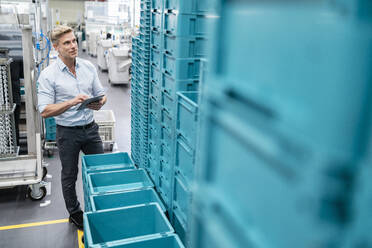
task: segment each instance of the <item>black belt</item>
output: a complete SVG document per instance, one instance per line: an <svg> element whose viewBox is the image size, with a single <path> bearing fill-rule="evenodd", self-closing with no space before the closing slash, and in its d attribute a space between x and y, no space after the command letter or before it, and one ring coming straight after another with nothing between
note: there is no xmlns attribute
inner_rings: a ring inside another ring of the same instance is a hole
<svg viewBox="0 0 372 248"><path fill-rule="evenodd" d="M67 128L72 129L87 129L92 127L95 123L93 120L92 122L86 125L76 126L66 126L58 125L57 123L57 127Z"/></svg>

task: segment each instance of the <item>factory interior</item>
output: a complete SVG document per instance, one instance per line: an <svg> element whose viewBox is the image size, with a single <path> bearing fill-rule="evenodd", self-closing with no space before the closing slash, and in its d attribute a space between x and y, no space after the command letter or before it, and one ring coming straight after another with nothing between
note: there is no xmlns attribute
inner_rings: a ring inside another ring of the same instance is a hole
<svg viewBox="0 0 372 248"><path fill-rule="evenodd" d="M7 248L269 248L372 248L372 0L117 0L0 0L0 248Z"/></svg>

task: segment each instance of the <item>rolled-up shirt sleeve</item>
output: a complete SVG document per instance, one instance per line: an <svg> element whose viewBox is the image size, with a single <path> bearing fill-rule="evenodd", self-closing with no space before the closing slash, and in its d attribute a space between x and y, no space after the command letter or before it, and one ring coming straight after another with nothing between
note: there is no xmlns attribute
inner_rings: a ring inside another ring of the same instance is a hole
<svg viewBox="0 0 372 248"><path fill-rule="evenodd" d="M38 109L40 113L42 113L47 105L56 103L55 102L55 88L52 82L46 78L44 74L42 73L39 78L38 81Z"/></svg>
<svg viewBox="0 0 372 248"><path fill-rule="evenodd" d="M99 79L97 71L94 67L93 69L94 73L93 85L92 90L93 88L93 96L97 96L104 95L105 93L105 91Z"/></svg>

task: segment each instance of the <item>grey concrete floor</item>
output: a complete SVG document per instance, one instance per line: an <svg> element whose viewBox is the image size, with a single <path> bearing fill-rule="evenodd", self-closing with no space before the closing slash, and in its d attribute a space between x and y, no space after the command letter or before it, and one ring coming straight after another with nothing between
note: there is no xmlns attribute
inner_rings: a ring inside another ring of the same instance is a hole
<svg viewBox="0 0 372 248"><path fill-rule="evenodd" d="M26 186L0 190L0 227L21 224L55 220L68 218L68 214L65 208L61 189L60 178L60 172L61 168L58 153L56 149L52 158L45 157L45 162L49 163L48 172L52 177L45 180L51 183L51 194L46 196L41 202L34 202L26 198L27 188ZM0 230L0 247L8 248L39 247L67 248L78 247L76 227L69 223L56 224L7 230ZM130 85L121 85L113 86L108 83L108 76L107 72L100 72L97 67L99 77L109 99L103 109L109 109L113 110L116 118L115 134L118 151L130 152ZM83 193L82 188L81 175L79 175L77 185L77 190L78 198L83 206ZM87 59L96 64L97 59L89 56L87 53L80 51L79 57ZM43 207L39 204L49 200L52 202L47 206Z"/></svg>

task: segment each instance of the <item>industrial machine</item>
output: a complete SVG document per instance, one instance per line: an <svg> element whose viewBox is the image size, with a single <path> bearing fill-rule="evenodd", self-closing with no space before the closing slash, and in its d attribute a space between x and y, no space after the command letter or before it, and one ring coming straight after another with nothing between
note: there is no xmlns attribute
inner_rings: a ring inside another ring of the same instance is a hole
<svg viewBox="0 0 372 248"><path fill-rule="evenodd" d="M130 69L132 61L130 57L129 56L129 52L130 48L127 46L123 46L119 47L115 47L108 50L107 56L109 79L109 83L114 84L128 84L130 81L131 76L130 75Z"/></svg>

